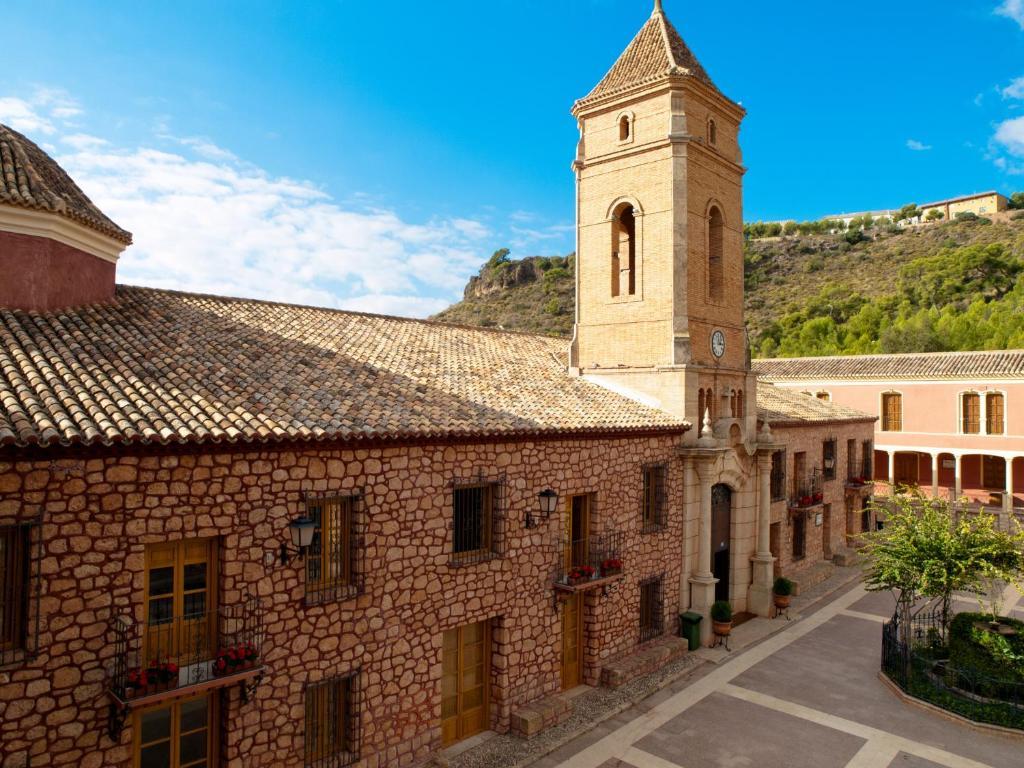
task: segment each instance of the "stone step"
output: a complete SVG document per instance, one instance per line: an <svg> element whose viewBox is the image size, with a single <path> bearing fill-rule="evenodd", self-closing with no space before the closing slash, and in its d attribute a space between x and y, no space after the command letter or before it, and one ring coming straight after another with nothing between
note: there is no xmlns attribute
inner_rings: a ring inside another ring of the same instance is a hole
<svg viewBox="0 0 1024 768"><path fill-rule="evenodd" d="M603 687L617 688L632 680L655 671L668 663L685 655L689 651L686 639L673 636L664 636L636 650L605 663L601 670L600 682Z"/></svg>
<svg viewBox="0 0 1024 768"><path fill-rule="evenodd" d="M793 595L798 595L807 590L817 585L831 577L836 569L832 562L818 562L812 566L800 571L794 575L787 576L793 583Z"/></svg>
<svg viewBox="0 0 1024 768"><path fill-rule="evenodd" d="M574 706L571 700L563 694L554 694L537 700L514 711L511 716L510 728L512 735L525 739L530 739L546 729L563 722L571 716L574 710Z"/></svg>

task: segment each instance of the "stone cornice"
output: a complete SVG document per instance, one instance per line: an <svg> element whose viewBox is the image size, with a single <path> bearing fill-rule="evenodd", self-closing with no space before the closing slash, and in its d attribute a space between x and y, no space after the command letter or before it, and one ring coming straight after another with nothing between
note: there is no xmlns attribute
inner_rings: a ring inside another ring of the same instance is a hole
<svg viewBox="0 0 1024 768"><path fill-rule="evenodd" d="M66 218L49 212L33 210L9 205L0 205L0 231L51 239L115 264L126 246L122 243Z"/></svg>

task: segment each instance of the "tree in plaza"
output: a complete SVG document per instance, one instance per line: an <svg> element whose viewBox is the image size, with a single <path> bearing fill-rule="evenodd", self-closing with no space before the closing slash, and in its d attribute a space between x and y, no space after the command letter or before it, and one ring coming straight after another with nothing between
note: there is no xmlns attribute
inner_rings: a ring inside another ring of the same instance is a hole
<svg viewBox="0 0 1024 768"><path fill-rule="evenodd" d="M910 620L923 608L937 603L941 611L943 632L948 625L951 602L955 592L967 592L981 596L995 580L1019 584L1024 565L1024 533L1018 524L1014 533L998 529L996 518L983 512L976 514L958 514L955 506L948 501L927 499L917 492L892 496L883 504L873 503L876 509L883 510L886 516L885 528L864 535L865 549L865 586L870 591L892 591L896 600L899 623L905 632L909 632Z"/></svg>

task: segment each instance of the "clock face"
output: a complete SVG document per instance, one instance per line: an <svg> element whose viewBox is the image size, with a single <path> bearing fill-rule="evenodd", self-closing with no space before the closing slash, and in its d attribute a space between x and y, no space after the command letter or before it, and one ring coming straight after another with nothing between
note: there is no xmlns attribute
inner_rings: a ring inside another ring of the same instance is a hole
<svg viewBox="0 0 1024 768"><path fill-rule="evenodd" d="M726 344L724 333L720 330L715 330L711 337L711 351L716 358L720 358L724 355Z"/></svg>

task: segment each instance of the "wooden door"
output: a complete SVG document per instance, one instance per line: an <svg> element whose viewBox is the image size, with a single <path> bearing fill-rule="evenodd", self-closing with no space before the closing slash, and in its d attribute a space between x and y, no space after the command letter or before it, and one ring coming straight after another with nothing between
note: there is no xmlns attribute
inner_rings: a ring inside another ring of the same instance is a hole
<svg viewBox="0 0 1024 768"><path fill-rule="evenodd" d="M485 621L445 631L443 637L442 670L442 743L448 745L483 731L489 727L490 634L489 624Z"/></svg>
<svg viewBox="0 0 1024 768"><path fill-rule="evenodd" d="M909 485L918 485L918 454L914 453L896 453L894 461L894 472L893 479L896 484Z"/></svg>
<svg viewBox="0 0 1024 768"><path fill-rule="evenodd" d="M732 491L727 485L719 484L712 487L712 522L711 529L713 561L713 575L718 580L715 586L715 601L728 601L730 597L730 577L731 573L730 556Z"/></svg>
<svg viewBox="0 0 1024 768"><path fill-rule="evenodd" d="M578 593L573 595L562 603L562 667L561 678L562 690L567 690L582 684L583 650L583 637L582 594Z"/></svg>
<svg viewBox="0 0 1024 768"><path fill-rule="evenodd" d="M215 583L216 550L214 539L188 539L179 541L146 546L146 610L144 667L152 660L177 662L180 666L211 657L214 651L216 626Z"/></svg>
<svg viewBox="0 0 1024 768"><path fill-rule="evenodd" d="M989 490L1006 490L1006 465L1004 457L984 455L982 458L982 487Z"/></svg>
<svg viewBox="0 0 1024 768"><path fill-rule="evenodd" d="M831 505L826 503L823 507L822 544L823 550L823 556L825 560L831 560L833 555L831 543Z"/></svg>

